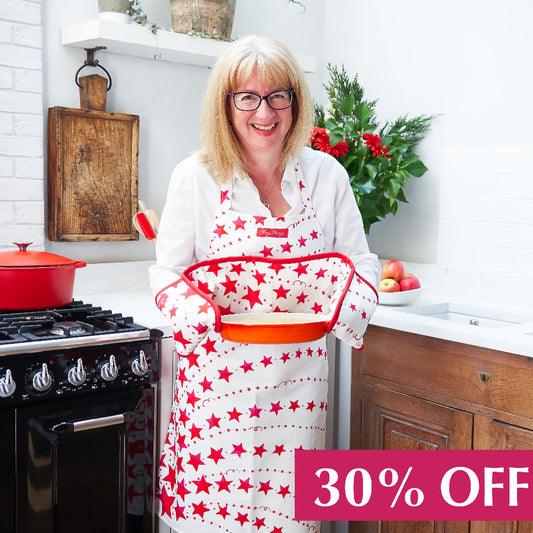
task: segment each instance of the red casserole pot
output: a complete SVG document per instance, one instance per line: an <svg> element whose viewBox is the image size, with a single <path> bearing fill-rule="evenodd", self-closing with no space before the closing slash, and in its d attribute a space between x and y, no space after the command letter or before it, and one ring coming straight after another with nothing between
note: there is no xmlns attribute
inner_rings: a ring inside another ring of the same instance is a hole
<svg viewBox="0 0 533 533"><path fill-rule="evenodd" d="M15 243L20 249L16 251L0 252L0 310L30 310L60 307L71 303L74 285L75 269L86 266L86 262L73 260L59 255L37 251L27 251L26 248L32 243Z"/></svg>

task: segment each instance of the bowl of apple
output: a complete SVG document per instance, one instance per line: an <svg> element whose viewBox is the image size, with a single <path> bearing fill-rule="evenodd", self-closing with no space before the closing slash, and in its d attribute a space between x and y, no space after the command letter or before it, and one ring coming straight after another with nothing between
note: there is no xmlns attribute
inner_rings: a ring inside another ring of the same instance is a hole
<svg viewBox="0 0 533 533"><path fill-rule="evenodd" d="M419 298L422 292L421 284L417 277L410 273L406 272L402 263L397 260L389 260L383 265L381 279L379 289L379 303L385 305L406 305L414 301Z"/></svg>

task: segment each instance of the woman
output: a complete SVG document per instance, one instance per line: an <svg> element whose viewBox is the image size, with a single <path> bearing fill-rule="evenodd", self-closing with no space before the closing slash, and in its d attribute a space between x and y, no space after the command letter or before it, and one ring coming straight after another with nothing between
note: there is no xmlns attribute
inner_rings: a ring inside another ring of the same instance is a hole
<svg viewBox="0 0 533 533"><path fill-rule="evenodd" d="M331 251L349 257L357 272L357 290L348 291L355 300L341 307L343 328L332 332L358 349L362 344L361 338L375 305L380 268L377 257L369 252L360 215L345 170L332 156L305 147L313 126L314 108L305 79L293 55L280 43L267 38L247 37L233 43L216 64L207 87L202 120L203 150L180 163L173 172L158 234L157 263L151 270L151 281L157 304L173 323L179 360L176 395L160 468L161 517L179 533L261 531L270 533L319 531L319 523L294 520L294 449L323 449L324 442L327 390L327 361L324 338L301 344L243 345L226 341L209 324L198 319L190 309L190 285L180 292L180 274L193 264L225 266L224 258L270 258L274 261L303 257L320 258ZM224 293L231 292L228 275ZM280 283L277 294L286 299ZM301 293L299 303L308 298ZM186 337L193 330L197 337Z"/></svg>

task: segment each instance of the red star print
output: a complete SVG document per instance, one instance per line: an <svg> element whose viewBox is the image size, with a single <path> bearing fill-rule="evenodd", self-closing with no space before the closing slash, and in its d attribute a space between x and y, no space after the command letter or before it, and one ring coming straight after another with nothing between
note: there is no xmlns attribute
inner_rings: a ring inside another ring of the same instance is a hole
<svg viewBox="0 0 533 533"><path fill-rule="evenodd" d="M201 399L195 395L193 390L192 392L187 392L187 397L188 395L187 402L188 403L190 403L194 408L195 403Z"/></svg>
<svg viewBox="0 0 533 533"><path fill-rule="evenodd" d="M280 489L277 494L283 495L282 496L283 498L290 493L289 486L289 485L285 486L280 486Z"/></svg>
<svg viewBox="0 0 533 533"><path fill-rule="evenodd" d="M301 406L298 404L298 400L294 401L290 401L290 404L289 409L294 411Z"/></svg>
<svg viewBox="0 0 533 533"><path fill-rule="evenodd" d="M287 293L291 292L290 291L290 289L285 289L281 284L280 287L277 289L273 289L276 294L278 299L281 298L283 298L287 299Z"/></svg>
<svg viewBox="0 0 533 533"><path fill-rule="evenodd" d="M197 485L196 495L197 494L201 492L205 492L209 495L209 487L213 484L208 482L207 482L204 475L199 479L201 480L193 480L193 483Z"/></svg>
<svg viewBox="0 0 533 533"><path fill-rule="evenodd" d="M350 304L350 306L349 306L351 311L354 312L356 311L356 306L354 304Z"/></svg>
<svg viewBox="0 0 533 533"><path fill-rule="evenodd" d="M253 218L255 219L256 223L256 225L264 225L264 221L265 221L267 217L261 216L254 216Z"/></svg>
<svg viewBox="0 0 533 533"><path fill-rule="evenodd" d="M189 364L189 368L193 367L191 366L195 366L199 367L199 365L197 361L199 354L193 353L189 355L188 355L186 359Z"/></svg>
<svg viewBox="0 0 533 533"><path fill-rule="evenodd" d="M236 263L231 265L231 272L233 272L239 275L240 274L245 271L245 270L241 263Z"/></svg>
<svg viewBox="0 0 533 533"><path fill-rule="evenodd" d="M215 340L207 339L204 344L200 345L205 349L207 355L212 352L214 352L216 353L215 345L216 341Z"/></svg>
<svg viewBox="0 0 533 533"><path fill-rule="evenodd" d="M312 357L313 353L313 352L312 348L307 348L306 353L307 351L307 356L310 357Z"/></svg>
<svg viewBox="0 0 533 533"><path fill-rule="evenodd" d="M313 401L309 402L308 403L306 409L307 410L313 411L315 407L315 405Z"/></svg>
<svg viewBox="0 0 533 533"><path fill-rule="evenodd" d="M158 494L158 498L159 498L162 504L162 511L161 516L167 515L171 518L171 510L173 503L174 498L167 493L165 487L162 487L162 491Z"/></svg>
<svg viewBox="0 0 533 533"><path fill-rule="evenodd" d="M258 492L264 491L265 495L268 495L268 491L272 490L274 489L270 486L270 482L268 481L266 482L260 482L260 487L258 490Z"/></svg>
<svg viewBox="0 0 533 533"><path fill-rule="evenodd" d="M197 471L199 466L204 465L206 464L201 460L201 455L200 453L198 454L190 454L190 456L189 460L187 464L191 464L195 469Z"/></svg>
<svg viewBox="0 0 533 533"><path fill-rule="evenodd" d="M238 513L237 519L236 517L235 520L236 521L240 522L241 527L244 523L249 522L248 517L248 515L243 513Z"/></svg>
<svg viewBox="0 0 533 533"><path fill-rule="evenodd" d="M253 526L258 528L259 529L264 526L265 526L265 518L256 518L255 523L254 521Z"/></svg>
<svg viewBox="0 0 533 533"><path fill-rule="evenodd" d="M317 279L321 278L325 278L326 269L321 269L315 274Z"/></svg>
<svg viewBox="0 0 533 533"><path fill-rule="evenodd" d="M211 447L211 452L208 458L211 459L217 464L219 460L224 459L222 452L223 448L216 450L215 449Z"/></svg>
<svg viewBox="0 0 533 533"><path fill-rule="evenodd" d="M189 430L191 437L191 439L198 438L200 438L200 433L202 429L195 426L194 422Z"/></svg>
<svg viewBox="0 0 533 533"><path fill-rule="evenodd" d="M209 286L207 282L204 282L198 281L198 289L205 294L207 294L211 293Z"/></svg>
<svg viewBox="0 0 533 533"><path fill-rule="evenodd" d="M196 330L200 336L201 335L203 334L210 328L206 325L204 325L200 323L199 322L197 326L193 326Z"/></svg>
<svg viewBox="0 0 533 533"><path fill-rule="evenodd" d="M221 479L221 480L215 482L218 486L219 487L218 492L225 490L229 492L231 492L229 488L231 484L231 481L226 480L224 476L224 474Z"/></svg>
<svg viewBox="0 0 533 533"><path fill-rule="evenodd" d="M277 416L278 412L283 408L280 406L280 402L279 401L276 403L271 403L271 407L270 412L274 412Z"/></svg>
<svg viewBox="0 0 533 533"><path fill-rule="evenodd" d="M364 311L362 311L361 314L362 319L365 320L367 317L366 312Z"/></svg>
<svg viewBox="0 0 533 533"><path fill-rule="evenodd" d="M227 505L224 507L222 507L219 503L219 511L215 514L222 516L224 520L230 514L227 510L228 505Z"/></svg>
<svg viewBox="0 0 533 533"><path fill-rule="evenodd" d="M281 358L280 359L284 362L282 363L286 363L290 358L288 353L283 353Z"/></svg>
<svg viewBox="0 0 533 533"><path fill-rule="evenodd" d="M261 304L261 301L259 297L260 292L259 290L255 291L248 287L248 294L242 297L245 299L249 301L251 309L252 308L256 303Z"/></svg>
<svg viewBox="0 0 533 533"><path fill-rule="evenodd" d="M303 238L303 236L298 239L298 240L300 247L304 247L306 244L306 240L308 239Z"/></svg>
<svg viewBox="0 0 533 533"><path fill-rule="evenodd" d="M214 427L220 427L219 424L219 420L220 422L221 418L215 417L214 412L211 417L212 418L210 418L206 420L209 424L209 429L213 428Z"/></svg>
<svg viewBox="0 0 533 533"><path fill-rule="evenodd" d="M301 180L299 183L299 185L300 191L304 189L305 187L305 186Z"/></svg>
<svg viewBox="0 0 533 533"><path fill-rule="evenodd" d="M216 228L213 232L220 238L223 234L227 234L227 232L225 230L225 226L216 224Z"/></svg>
<svg viewBox="0 0 533 533"><path fill-rule="evenodd" d="M243 447L242 444L233 444L233 446L234 450L230 453L235 454L237 454L239 457L240 458L242 454L242 453L246 453L246 451Z"/></svg>
<svg viewBox="0 0 533 533"><path fill-rule="evenodd" d="M259 285L263 283L266 283L265 278L266 274L262 273L260 273L257 269L253 275L253 276L256 280L258 284Z"/></svg>
<svg viewBox="0 0 533 533"><path fill-rule="evenodd" d="M285 242L281 247L281 251L284 252L290 253L293 245L289 244L289 242Z"/></svg>
<svg viewBox="0 0 533 533"><path fill-rule="evenodd" d="M229 194L228 196L229 191L227 190L221 190L220 197L220 201L221 203L229 199Z"/></svg>
<svg viewBox="0 0 533 533"><path fill-rule="evenodd" d="M181 342L179 343L183 344L184 349L188 344L192 343L183 336L183 334L181 330L175 333L174 334L174 340L177 342Z"/></svg>
<svg viewBox="0 0 533 533"><path fill-rule="evenodd" d="M250 412L250 418L255 417L259 418L260 416L260 412L263 410L255 405L253 406L255 407L249 408Z"/></svg>
<svg viewBox="0 0 533 533"><path fill-rule="evenodd" d="M265 245L262 251L258 252L264 255L264 257L272 256L272 253L273 247L271 247L269 248Z"/></svg>
<svg viewBox="0 0 533 533"><path fill-rule="evenodd" d="M184 480L182 480L178 483L177 488L177 493L183 500L185 496L191 492L185 487L185 483Z"/></svg>
<svg viewBox="0 0 533 533"><path fill-rule="evenodd" d="M198 312L201 313L206 313L206 315L208 311L211 306L210 306L209 302L205 301L205 303L204 303L198 307Z"/></svg>
<svg viewBox="0 0 533 533"><path fill-rule="evenodd" d="M200 504L192 504L193 508L194 508L193 513L193 514L197 514L201 516L203 519L204 514L209 510L209 508L205 506L203 502L200 502Z"/></svg>
<svg viewBox="0 0 533 533"><path fill-rule="evenodd" d="M255 451L253 455L257 455L262 458L262 456L266 451L266 449L262 443L260 446L255 446Z"/></svg>
<svg viewBox="0 0 533 533"><path fill-rule="evenodd" d="M227 366L222 370L218 370L219 374L219 379L220 379L226 380L229 384L229 379L230 377L233 373L228 370Z"/></svg>
<svg viewBox="0 0 533 533"><path fill-rule="evenodd" d="M276 454L281 455L282 452L285 452L284 445L276 445L273 453Z"/></svg>
<svg viewBox="0 0 533 533"><path fill-rule="evenodd" d="M185 506L176 506L176 519L185 518L184 512L185 508Z"/></svg>
<svg viewBox="0 0 533 533"><path fill-rule="evenodd" d="M243 221L239 216L237 219L232 222L235 224L235 229L245 229L245 221Z"/></svg>
<svg viewBox="0 0 533 533"><path fill-rule="evenodd" d="M203 381L199 383L202 387L204 392L207 390L213 390L212 387L212 381L208 381L206 376Z"/></svg>
<svg viewBox="0 0 533 533"><path fill-rule="evenodd" d="M224 288L224 295L226 295L230 293L237 293L236 284L237 284L237 280L231 280L227 274L226 275L226 281L220 283Z"/></svg>
<svg viewBox="0 0 533 533"><path fill-rule="evenodd" d="M183 385L184 382L188 381L188 380L185 374L185 369L181 368L179 370L179 375L178 379L183 387Z"/></svg>
<svg viewBox="0 0 533 533"><path fill-rule="evenodd" d="M175 317L177 312L178 307L172 307L169 313L170 317Z"/></svg>
<svg viewBox="0 0 533 533"><path fill-rule="evenodd" d="M208 268L207 271L208 272L217 275L219 271L220 271L222 267L217 263L211 263Z"/></svg>
<svg viewBox="0 0 533 533"><path fill-rule="evenodd" d="M310 234L310 235L313 240L318 239L318 234L316 230L313 230Z"/></svg>
<svg viewBox="0 0 533 533"><path fill-rule="evenodd" d="M286 267L281 264L282 263L275 262L270 265L269 268L273 269L276 273L276 274L280 274L278 273Z"/></svg>
<svg viewBox="0 0 533 533"><path fill-rule="evenodd" d="M272 357L268 357L268 359L265 355L261 361L260 362L264 365L265 369L268 365L272 365Z"/></svg>
<svg viewBox="0 0 533 533"><path fill-rule="evenodd" d="M307 274L307 269L308 265L305 265L305 267L302 263L298 263L298 267L293 270L298 274L298 277L303 274Z"/></svg>
<svg viewBox="0 0 533 533"><path fill-rule="evenodd" d="M308 297L308 295L307 295L302 292L301 294L296 297L298 302L299 303L303 304Z"/></svg>
<svg viewBox="0 0 533 533"><path fill-rule="evenodd" d="M301 350L299 348L295 353L295 357L298 358L300 358L302 354Z"/></svg>
<svg viewBox="0 0 533 533"><path fill-rule="evenodd" d="M175 469L171 468L169 468L169 471L167 475L163 479L163 481L167 481L170 482L171 486L175 486L174 485L176 481L176 473Z"/></svg>
<svg viewBox="0 0 533 533"><path fill-rule="evenodd" d="M177 439L177 443L179 447L180 450L187 447L187 446L185 442L185 436L183 435L179 435L179 436Z"/></svg>
<svg viewBox="0 0 533 533"><path fill-rule="evenodd" d="M253 371L252 364L253 363L249 363L245 361L244 360L244 364L239 368L243 368L244 372L245 373L247 373L249 371Z"/></svg>
<svg viewBox="0 0 533 533"><path fill-rule="evenodd" d="M242 414L242 413L237 411L235 407L234 408L232 411L228 411L226 412L230 415L229 420L235 420L240 421L239 418Z"/></svg>
<svg viewBox="0 0 533 533"><path fill-rule="evenodd" d="M249 482L250 477L245 480L239 479L240 483L240 486L237 488L240 490L244 490L247 494L249 489L253 488L253 484L252 486Z"/></svg>
<svg viewBox="0 0 533 533"><path fill-rule="evenodd" d="M315 312L313 313L318 314L322 312L322 305L320 305L317 303L316 303L310 308Z"/></svg>
<svg viewBox="0 0 533 533"><path fill-rule="evenodd" d="M332 275L331 278L331 283L333 284L337 283L338 279L338 276Z"/></svg>

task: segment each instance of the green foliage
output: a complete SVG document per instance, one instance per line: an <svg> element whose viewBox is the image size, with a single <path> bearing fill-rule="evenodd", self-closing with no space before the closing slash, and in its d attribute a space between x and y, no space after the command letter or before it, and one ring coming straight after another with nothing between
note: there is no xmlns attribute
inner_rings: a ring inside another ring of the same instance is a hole
<svg viewBox="0 0 533 533"><path fill-rule="evenodd" d="M315 132L320 128L324 128L329 136L329 147L310 141L313 148L332 153L346 169L350 179L350 183L363 218L365 231L368 233L372 224L382 219L389 213L396 214L398 209L398 202L407 202L403 188L411 180L411 176L420 177L427 171L427 167L414 152L414 148L423 138L436 115L422 115L412 118L401 116L393 122L386 122L381 128L378 123L375 112L377 101L365 99L364 92L356 76L350 79L343 65L339 68L329 64L330 81L324 85L329 101L327 108L315 104ZM335 145L343 142L347 143L347 148L337 150ZM374 151L370 146L376 142Z"/></svg>

